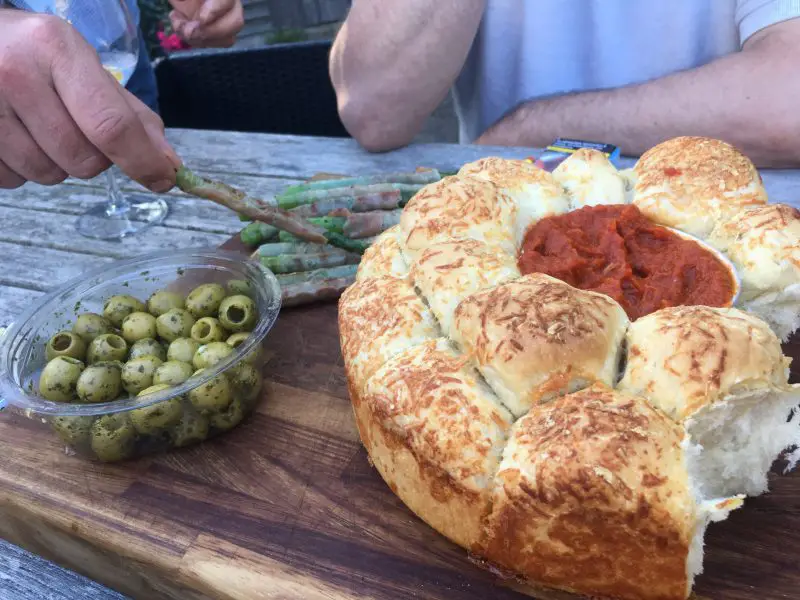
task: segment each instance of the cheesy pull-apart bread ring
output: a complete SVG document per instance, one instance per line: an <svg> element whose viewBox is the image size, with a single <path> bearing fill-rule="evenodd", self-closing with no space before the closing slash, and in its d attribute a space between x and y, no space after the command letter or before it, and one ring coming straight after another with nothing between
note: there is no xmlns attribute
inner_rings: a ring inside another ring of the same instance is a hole
<svg viewBox="0 0 800 600"><path fill-rule="evenodd" d="M634 167L636 179L633 202L645 215L657 224L676 228L703 239L707 237L717 222L726 218L746 206L766 204L767 196L760 175L751 161L732 146L719 140L697 137L678 137L662 143L645 152Z"/></svg>
<svg viewBox="0 0 800 600"><path fill-rule="evenodd" d="M593 149L583 148L578 150L563 161L553 172L553 176L566 190L570 197L570 205L573 210L587 206L591 206L628 203L628 181L620 173L604 153Z"/></svg>
<svg viewBox="0 0 800 600"><path fill-rule="evenodd" d="M396 225L382 232L366 250L362 256L357 269L356 280L360 280L371 277L382 277L387 276L401 278L406 277L410 271L403 255L400 243L400 226Z"/></svg>
<svg viewBox="0 0 800 600"><path fill-rule="evenodd" d="M743 504L740 498L706 500L697 494L690 473L682 428L642 398L623 394L599 384L536 407L514 424L496 476L481 554L499 566L513 570L535 583L587 595L629 600L683 600L688 597L694 576L702 570L703 538L707 523L727 518L729 512Z"/></svg>
<svg viewBox="0 0 800 600"><path fill-rule="evenodd" d="M783 341L800 326L800 211L793 207L782 204L770 204L740 211L716 226L709 237L709 243L726 254L736 267L740 278L742 287L738 303L740 307L763 318Z"/></svg>
<svg viewBox="0 0 800 600"><path fill-rule="evenodd" d="M373 375L362 394L354 403L359 430L373 463L387 483L413 511L429 524L455 542L468 549L480 540L482 520L488 510L490 486L513 419L464 356L454 351L447 340L440 338L415 347L395 356Z"/></svg>
<svg viewBox="0 0 800 600"><path fill-rule="evenodd" d="M522 416L533 405L590 385L597 381L612 385L617 375L621 344L629 321L623 309L613 299L598 293L580 290L547 275L534 273L474 294L464 299L456 309L451 333L451 337L465 352L476 360L480 371L508 409L517 417Z"/></svg>
<svg viewBox="0 0 800 600"><path fill-rule="evenodd" d="M800 388L787 384L790 359L784 356L778 338L761 319L737 309L690 306L663 309L634 321L627 332L627 366L617 389L646 397L657 407L685 427L698 453L694 466L698 471L698 480L705 481L703 492L712 497L738 493L759 494L767 490L767 473L775 460L785 450L800 442L798 416L792 411L800 402Z"/></svg>

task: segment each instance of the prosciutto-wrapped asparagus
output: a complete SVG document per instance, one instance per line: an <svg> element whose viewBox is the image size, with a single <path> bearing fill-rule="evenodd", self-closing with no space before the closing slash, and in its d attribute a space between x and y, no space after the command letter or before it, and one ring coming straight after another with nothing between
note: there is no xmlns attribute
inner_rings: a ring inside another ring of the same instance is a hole
<svg viewBox="0 0 800 600"><path fill-rule="evenodd" d="M263 256L259 258L260 263L276 274L303 272L308 272L316 269L334 267L345 265L357 265L360 260L360 255L343 252L342 253L298 254L271 256Z"/></svg>

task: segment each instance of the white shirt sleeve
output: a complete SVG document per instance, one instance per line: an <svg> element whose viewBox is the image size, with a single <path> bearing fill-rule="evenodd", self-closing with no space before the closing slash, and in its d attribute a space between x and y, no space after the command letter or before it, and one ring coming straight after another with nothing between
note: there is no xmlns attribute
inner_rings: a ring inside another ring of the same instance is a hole
<svg viewBox="0 0 800 600"><path fill-rule="evenodd" d="M735 17L739 32L741 46L745 43L747 39L757 32L776 23L795 18L800 17L800 0L737 0Z"/></svg>

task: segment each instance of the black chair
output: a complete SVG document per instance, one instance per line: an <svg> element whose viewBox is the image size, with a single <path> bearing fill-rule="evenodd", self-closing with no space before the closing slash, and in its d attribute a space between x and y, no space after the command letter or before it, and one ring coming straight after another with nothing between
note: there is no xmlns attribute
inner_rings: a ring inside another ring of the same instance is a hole
<svg viewBox="0 0 800 600"><path fill-rule="evenodd" d="M275 45L256 49L200 51L174 54L158 61L155 70L159 91L159 108L166 127L338 137L350 137L338 116L335 95L328 73L328 57L332 43L328 40Z"/></svg>

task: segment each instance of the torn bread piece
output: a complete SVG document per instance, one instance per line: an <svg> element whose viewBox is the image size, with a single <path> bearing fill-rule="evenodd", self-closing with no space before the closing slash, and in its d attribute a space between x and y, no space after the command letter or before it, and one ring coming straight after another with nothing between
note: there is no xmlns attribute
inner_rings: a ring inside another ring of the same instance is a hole
<svg viewBox="0 0 800 600"><path fill-rule="evenodd" d="M571 209L573 210L587 206L625 204L629 201L626 190L627 182L605 154L597 150L587 148L583 148L578 150L565 159L553 172L553 176L565 189L569 193Z"/></svg>
<svg viewBox="0 0 800 600"><path fill-rule="evenodd" d="M382 232L365 251L359 263L356 275L356 280L365 279L371 277L380 277L387 276L401 278L408 276L409 268L403 255L400 243L400 226L396 225Z"/></svg>

